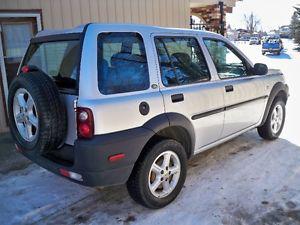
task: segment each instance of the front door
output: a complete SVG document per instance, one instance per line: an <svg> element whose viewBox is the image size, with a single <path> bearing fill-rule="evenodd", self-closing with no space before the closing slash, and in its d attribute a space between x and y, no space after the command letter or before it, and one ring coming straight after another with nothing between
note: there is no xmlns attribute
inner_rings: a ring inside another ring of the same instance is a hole
<svg viewBox="0 0 300 225"><path fill-rule="evenodd" d="M252 75L249 63L243 58L233 46L220 40L212 39L205 39L204 41L210 53L216 68L216 70L223 86L225 107L225 119L222 137L226 137L250 127L258 123L261 118L262 113L265 104L266 98L264 95L264 82L261 81L262 77Z"/></svg>
<svg viewBox="0 0 300 225"><path fill-rule="evenodd" d="M7 95L7 90L13 79L16 75L19 65L24 54L28 46L30 40L37 32L37 23L36 18L26 18L28 17L16 18L0 17L0 45L2 52L0 52L0 64L1 68L0 73L1 81L0 92L1 90L0 99L0 104L1 108L6 110L5 101L5 92ZM8 122L4 115L6 113L1 113L0 117L1 124L0 122L1 127L4 127L5 121ZM7 111L3 110L1 111Z"/></svg>

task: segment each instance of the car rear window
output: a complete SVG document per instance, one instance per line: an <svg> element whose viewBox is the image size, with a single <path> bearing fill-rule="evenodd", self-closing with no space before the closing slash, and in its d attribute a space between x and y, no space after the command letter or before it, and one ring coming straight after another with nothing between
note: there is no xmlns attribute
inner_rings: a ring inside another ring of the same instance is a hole
<svg viewBox="0 0 300 225"><path fill-rule="evenodd" d="M45 73L52 78L57 85L59 89L76 90L77 86L78 72L79 59L80 47L79 40L68 40L66 41L56 41L40 43L33 43L30 45L25 57L23 64L24 65L34 66Z"/></svg>
<svg viewBox="0 0 300 225"><path fill-rule="evenodd" d="M279 41L281 40L274 38L270 38L266 41L269 43L273 43L273 44L281 42Z"/></svg>

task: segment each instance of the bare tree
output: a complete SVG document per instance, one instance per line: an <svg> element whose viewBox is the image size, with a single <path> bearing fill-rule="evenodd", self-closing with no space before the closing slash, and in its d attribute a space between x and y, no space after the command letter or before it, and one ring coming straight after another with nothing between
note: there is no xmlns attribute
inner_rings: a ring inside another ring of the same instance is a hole
<svg viewBox="0 0 300 225"><path fill-rule="evenodd" d="M257 29L260 24L260 20L253 14L253 11L250 15L246 15L245 13L244 18L244 19L246 26L246 28L250 34L253 34Z"/></svg>

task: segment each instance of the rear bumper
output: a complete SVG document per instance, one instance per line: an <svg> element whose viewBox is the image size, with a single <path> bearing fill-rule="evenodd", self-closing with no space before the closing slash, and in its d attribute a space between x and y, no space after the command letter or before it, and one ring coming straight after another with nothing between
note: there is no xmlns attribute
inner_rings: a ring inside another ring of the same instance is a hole
<svg viewBox="0 0 300 225"><path fill-rule="evenodd" d="M141 127L124 131L102 135L97 135L89 140L77 140L73 146L65 146L62 148L71 148L73 152L74 156L72 165L68 165L58 160L54 160L34 152L26 151L21 151L24 156L25 156L42 167L58 175L62 175L60 171L63 170L75 173L81 175L82 179L78 180L67 178L72 181L87 186L108 186L125 183L128 179L134 166L134 165L146 143L154 133L151 130ZM117 154L123 154L126 156L118 161L110 162L109 157Z"/></svg>
<svg viewBox="0 0 300 225"><path fill-rule="evenodd" d="M272 53L281 51L281 49L262 49L262 52L268 52Z"/></svg>

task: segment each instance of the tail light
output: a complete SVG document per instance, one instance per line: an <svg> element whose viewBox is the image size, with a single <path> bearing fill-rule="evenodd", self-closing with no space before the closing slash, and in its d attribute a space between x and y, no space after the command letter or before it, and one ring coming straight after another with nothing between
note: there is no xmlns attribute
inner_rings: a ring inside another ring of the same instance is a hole
<svg viewBox="0 0 300 225"><path fill-rule="evenodd" d="M21 69L22 73L28 73L30 71L30 67L27 65L23 66Z"/></svg>
<svg viewBox="0 0 300 225"><path fill-rule="evenodd" d="M75 180L79 181L83 181L82 175L74 172L69 171L63 168L61 168L60 167L59 172L62 176L68 177Z"/></svg>
<svg viewBox="0 0 300 225"><path fill-rule="evenodd" d="M94 134L94 123L93 114L91 110L91 109L79 107L76 108L77 127L77 136L80 138L92 138Z"/></svg>
<svg viewBox="0 0 300 225"><path fill-rule="evenodd" d="M36 71L39 71L39 68L33 65L26 65L22 66L22 67L20 72L25 73Z"/></svg>

